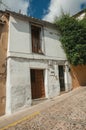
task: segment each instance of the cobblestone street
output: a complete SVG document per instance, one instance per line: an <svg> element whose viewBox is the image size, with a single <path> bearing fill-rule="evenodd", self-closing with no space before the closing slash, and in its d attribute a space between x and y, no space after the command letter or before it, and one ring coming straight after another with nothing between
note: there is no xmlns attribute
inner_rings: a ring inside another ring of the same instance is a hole
<svg viewBox="0 0 86 130"><path fill-rule="evenodd" d="M43 105L45 105L42 110L40 110L38 115L34 116L30 119L28 119L24 121L6 129L4 130L86 130L86 89L85 87L72 91L74 92L70 92L69 96L66 97L68 98L64 98L66 94L63 94L59 99L57 98L51 99L49 103L51 103L51 104L47 109L45 104ZM61 97L61 101L57 102L58 99L59 101Z"/></svg>

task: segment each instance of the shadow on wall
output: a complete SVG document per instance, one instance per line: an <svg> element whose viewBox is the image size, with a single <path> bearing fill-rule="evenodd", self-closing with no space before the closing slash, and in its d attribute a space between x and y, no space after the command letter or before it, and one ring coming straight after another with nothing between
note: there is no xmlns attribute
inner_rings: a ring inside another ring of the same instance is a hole
<svg viewBox="0 0 86 130"><path fill-rule="evenodd" d="M71 70L72 82L73 88L75 88L81 86L86 86L86 65L79 65L77 66L71 66Z"/></svg>

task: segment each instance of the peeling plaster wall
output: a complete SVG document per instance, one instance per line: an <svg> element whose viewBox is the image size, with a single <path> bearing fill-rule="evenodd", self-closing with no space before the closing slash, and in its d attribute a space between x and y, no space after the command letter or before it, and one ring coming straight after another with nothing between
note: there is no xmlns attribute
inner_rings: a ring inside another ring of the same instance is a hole
<svg viewBox="0 0 86 130"><path fill-rule="evenodd" d="M61 49L61 44L59 41L59 36L57 36L57 33L55 29L49 28L44 28L43 31L42 39L42 43L44 47L44 55L36 54L32 53L31 48L32 48L31 41L31 37L30 24L28 21L24 21L17 18L13 18L11 15L10 19L9 28L9 36L8 43L9 43L7 55L8 56L7 63L7 96L6 109L6 113L11 113L21 108L21 107L30 106L32 101L31 90L30 71L30 69L43 69L44 71L44 79L45 93L45 97L47 98L51 98L56 96L60 94L60 88L58 70L58 65L64 65L65 63L66 57L64 52L62 48Z"/></svg>
<svg viewBox="0 0 86 130"><path fill-rule="evenodd" d="M30 77L30 70L28 64L28 62L22 59L23 60L19 59L11 59L11 57L8 61L7 71L8 75L7 82L7 100L6 111L7 113L11 113L20 108L25 106L26 105L31 105L31 92Z"/></svg>
<svg viewBox="0 0 86 130"><path fill-rule="evenodd" d="M60 94L60 89L59 76L58 69L58 65L54 64L51 65L53 66L49 68L49 88L48 93L50 98L52 98ZM55 66L57 68L55 71ZM57 71L57 72L56 73L56 71Z"/></svg>
<svg viewBox="0 0 86 130"><path fill-rule="evenodd" d="M8 19L4 16L3 15L4 21L7 23L3 24L0 24L0 116L4 114L5 114L5 110L6 96L6 64L7 50L8 35Z"/></svg>
<svg viewBox="0 0 86 130"><path fill-rule="evenodd" d="M58 66L58 62L57 61L53 62L51 60L47 61L49 60L30 60L29 63L29 67L33 69L35 68L36 69L43 69L45 72L45 76L44 74L45 80L44 84L45 88L45 92L46 98L51 98L56 96L60 94L60 88L59 79ZM51 64L52 65L49 64L50 62Z"/></svg>
<svg viewBox="0 0 86 130"><path fill-rule="evenodd" d="M30 69L42 69L46 72L47 71L44 76L45 80L44 84L45 90L45 97L47 98L51 98L56 96L60 94L59 78L58 73L59 72L55 72L55 69L53 69L53 75L51 71L52 71L52 67L48 66L48 61L44 60L46 61L33 60L35 61L32 60L16 58L9 58L8 61L7 71L8 75L7 82L7 98L6 113L8 114L12 114L10 113L14 112L22 107L24 107L28 105L29 106L30 106L32 101L31 88L31 84L30 80L31 82L30 75ZM58 67L58 65L54 65L57 67ZM52 65L53 67L53 64Z"/></svg>

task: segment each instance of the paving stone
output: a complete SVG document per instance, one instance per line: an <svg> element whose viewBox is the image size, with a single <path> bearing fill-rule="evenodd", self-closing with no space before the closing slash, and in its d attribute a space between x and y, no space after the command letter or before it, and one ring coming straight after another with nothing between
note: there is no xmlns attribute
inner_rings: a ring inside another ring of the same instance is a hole
<svg viewBox="0 0 86 130"><path fill-rule="evenodd" d="M78 91L78 92L70 96L68 97L70 98L65 99L58 103L58 101L56 104L56 100L53 100L54 103L55 101L55 103L46 109L46 106L41 112L40 110L40 114L33 118L29 120L27 120L21 123L16 125L16 126L6 129L9 130L86 130L86 88L82 89L84 90L80 90L83 92Z"/></svg>

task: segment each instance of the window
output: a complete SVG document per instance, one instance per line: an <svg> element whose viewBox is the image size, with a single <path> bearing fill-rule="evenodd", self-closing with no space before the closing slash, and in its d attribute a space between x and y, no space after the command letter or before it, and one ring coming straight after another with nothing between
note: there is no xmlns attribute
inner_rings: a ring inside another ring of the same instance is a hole
<svg viewBox="0 0 86 130"><path fill-rule="evenodd" d="M41 43L42 45L41 41L42 43L41 36L42 38L41 33L41 27L38 27L33 25L32 24L31 29L32 43L32 52L37 53L41 53L42 55L42 48Z"/></svg>

